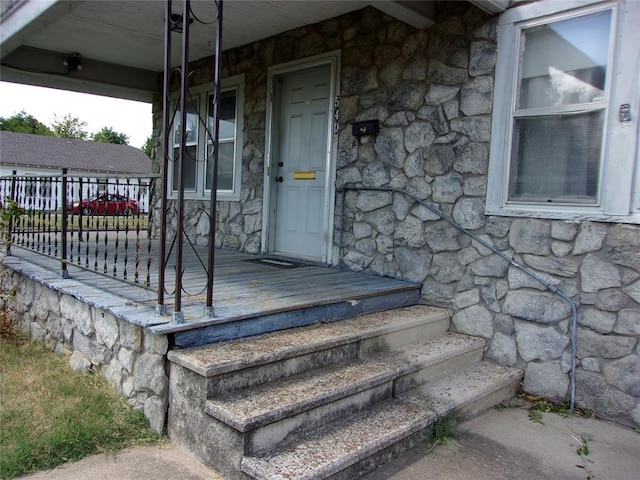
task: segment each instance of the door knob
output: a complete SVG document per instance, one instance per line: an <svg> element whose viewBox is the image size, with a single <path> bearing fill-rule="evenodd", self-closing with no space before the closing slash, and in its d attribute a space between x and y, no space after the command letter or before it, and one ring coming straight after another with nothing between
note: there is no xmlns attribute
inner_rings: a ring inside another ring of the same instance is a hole
<svg viewBox="0 0 640 480"><path fill-rule="evenodd" d="M283 182L284 178L282 176L278 176L277 178L276 176L276 181L279 182Z"/></svg>
<svg viewBox="0 0 640 480"><path fill-rule="evenodd" d="M284 165L285 164L281 161L279 162L278 163L278 167L283 167Z"/></svg>

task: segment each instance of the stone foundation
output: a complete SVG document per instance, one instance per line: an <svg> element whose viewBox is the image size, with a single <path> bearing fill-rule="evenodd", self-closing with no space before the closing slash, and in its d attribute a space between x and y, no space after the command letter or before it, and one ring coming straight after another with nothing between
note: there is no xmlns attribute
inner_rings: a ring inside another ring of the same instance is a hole
<svg viewBox="0 0 640 480"><path fill-rule="evenodd" d="M127 398L133 407L143 411L153 430L162 434L165 424L168 401L168 378L166 370L166 355L168 348L167 337L152 334L140 327L123 320L104 310L93 307L66 293L62 293L53 286L18 273L0 264L1 289L5 297L4 301L10 318L21 332L31 336L32 340L41 341L54 352L68 356L71 367L75 370L85 373L92 371L100 374L121 395Z"/></svg>

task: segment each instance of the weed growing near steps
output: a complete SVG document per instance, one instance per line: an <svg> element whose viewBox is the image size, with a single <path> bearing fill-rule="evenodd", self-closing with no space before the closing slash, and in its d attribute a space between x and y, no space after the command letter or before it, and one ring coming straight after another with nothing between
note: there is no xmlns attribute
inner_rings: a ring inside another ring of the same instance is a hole
<svg viewBox="0 0 640 480"><path fill-rule="evenodd" d="M525 392L521 391L516 395L515 404L511 406L524 407L528 409L528 418L533 422L539 423L544 425L543 417L543 413L551 413L559 415L563 418L567 418L573 415L589 418L594 418L595 414L592 410L576 408L571 412L568 403L556 403L542 397L531 395ZM589 468L589 464L594 463L588 457L590 452L588 439L581 435L579 438L574 435L570 436L579 444L575 452L580 458L581 463L575 466L584 470L586 475L585 480L595 480L595 476ZM496 407L500 410L508 407L510 405L500 405Z"/></svg>
<svg viewBox="0 0 640 480"><path fill-rule="evenodd" d="M529 394L527 392L520 390L513 399L512 399L493 407L500 411L506 408L526 408L529 412L528 416L531 421L543 424L543 417L542 413L553 413L561 416L567 418L573 415L588 418L595 418L595 413L591 410L587 409L575 408L572 413L567 402L554 402L543 397Z"/></svg>
<svg viewBox="0 0 640 480"><path fill-rule="evenodd" d="M0 339L0 372L2 380L2 400L0 404L0 478L7 479L40 470L49 469L69 461L75 461L91 454L116 451L130 446L158 444L166 440L150 430L141 412L132 410L124 398L117 396L100 376L78 374L71 371L66 357L54 354L44 347L24 338L3 335Z"/></svg>
<svg viewBox="0 0 640 480"><path fill-rule="evenodd" d="M563 403L554 403L548 400L540 398L538 398L533 401L528 414L530 420L539 423L543 424L542 413L554 413L566 418L570 416L571 412L567 405Z"/></svg>
<svg viewBox="0 0 640 480"><path fill-rule="evenodd" d="M578 442L578 446L576 450L577 455L581 458L582 464L576 465L577 467L585 470L587 476L586 476L585 480L595 480L595 477L588 467L590 463L594 463L588 458L590 452L589 448L588 441L584 436L580 436L580 439L573 435L572 434L572 438Z"/></svg>
<svg viewBox="0 0 640 480"><path fill-rule="evenodd" d="M574 408L573 414L571 411L567 403L558 403L536 396L527 395L526 398L530 405L528 408L529 412L529 419L535 422L544 423L542 419L542 413L552 413L557 414L564 418L567 418L572 415L588 418L594 418L594 412L587 409Z"/></svg>
<svg viewBox="0 0 640 480"><path fill-rule="evenodd" d="M434 423L430 432L426 434L424 439L429 447L428 452L432 451L437 445L444 445L451 441L456 439L458 435L457 428L457 421L452 417L442 417Z"/></svg>

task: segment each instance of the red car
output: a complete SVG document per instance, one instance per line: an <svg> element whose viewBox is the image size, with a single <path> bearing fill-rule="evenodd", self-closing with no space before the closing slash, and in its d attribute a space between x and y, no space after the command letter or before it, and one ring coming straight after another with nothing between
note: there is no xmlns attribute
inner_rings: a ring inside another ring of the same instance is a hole
<svg viewBox="0 0 640 480"><path fill-rule="evenodd" d="M138 202L125 196L117 194L105 194L103 193L90 200L76 201L67 205L67 211L76 214L82 213L84 215L122 215L127 216L138 213Z"/></svg>

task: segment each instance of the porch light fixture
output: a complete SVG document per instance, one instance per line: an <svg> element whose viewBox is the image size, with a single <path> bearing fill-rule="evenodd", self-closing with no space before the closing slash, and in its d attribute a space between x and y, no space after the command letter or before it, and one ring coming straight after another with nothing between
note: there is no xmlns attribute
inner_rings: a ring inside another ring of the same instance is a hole
<svg viewBox="0 0 640 480"><path fill-rule="evenodd" d="M77 71L81 71L83 68L79 53L74 53L72 56L63 61L63 65L67 67L69 73Z"/></svg>
<svg viewBox="0 0 640 480"><path fill-rule="evenodd" d="M175 13L174 13L170 15L170 21L171 25L170 29L172 32L181 33L183 32L183 15ZM193 23L193 19L189 17L189 23L191 24Z"/></svg>

